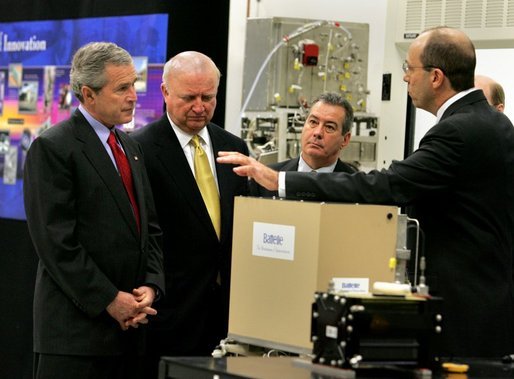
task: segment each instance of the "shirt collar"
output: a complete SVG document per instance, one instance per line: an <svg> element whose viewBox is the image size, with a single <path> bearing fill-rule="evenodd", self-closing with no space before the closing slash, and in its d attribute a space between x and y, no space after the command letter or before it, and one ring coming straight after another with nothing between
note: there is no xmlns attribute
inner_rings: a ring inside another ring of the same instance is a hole
<svg viewBox="0 0 514 379"><path fill-rule="evenodd" d="M463 91L460 92L456 94L450 98L444 103L442 105L438 110L436 116L436 122L438 123L442 117L445 111L454 103L463 97L472 92L478 90L477 88L470 88L470 89Z"/></svg>
<svg viewBox="0 0 514 379"><path fill-rule="evenodd" d="M80 104L78 108L79 110L83 115L94 130L96 134L97 134L101 141L107 141L110 131L114 129L110 129L97 120Z"/></svg>
<svg viewBox="0 0 514 379"><path fill-rule="evenodd" d="M298 171L301 172L310 172L314 170L304 161L304 160L301 154L300 157L298 167ZM337 159L334 163L328 166L319 168L314 171L318 172L321 173L321 172L325 173L329 173L333 172L337 163Z"/></svg>

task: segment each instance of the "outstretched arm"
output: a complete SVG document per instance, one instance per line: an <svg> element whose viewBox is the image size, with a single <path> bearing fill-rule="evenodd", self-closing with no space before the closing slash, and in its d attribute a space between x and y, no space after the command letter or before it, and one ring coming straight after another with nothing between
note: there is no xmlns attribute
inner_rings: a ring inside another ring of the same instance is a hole
<svg viewBox="0 0 514 379"><path fill-rule="evenodd" d="M275 191L278 190L278 172L264 165L253 158L237 152L230 152L220 151L216 162L226 164L233 164L238 166L233 169L237 175L250 177L262 186L271 191Z"/></svg>

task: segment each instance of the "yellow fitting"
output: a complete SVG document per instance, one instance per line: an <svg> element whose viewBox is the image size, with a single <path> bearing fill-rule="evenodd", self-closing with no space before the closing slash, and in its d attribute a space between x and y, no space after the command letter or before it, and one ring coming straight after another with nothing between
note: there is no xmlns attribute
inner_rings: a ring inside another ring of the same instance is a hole
<svg viewBox="0 0 514 379"><path fill-rule="evenodd" d="M302 68L302 64L300 63L298 58L295 58L294 62L293 67L294 70L298 71Z"/></svg>

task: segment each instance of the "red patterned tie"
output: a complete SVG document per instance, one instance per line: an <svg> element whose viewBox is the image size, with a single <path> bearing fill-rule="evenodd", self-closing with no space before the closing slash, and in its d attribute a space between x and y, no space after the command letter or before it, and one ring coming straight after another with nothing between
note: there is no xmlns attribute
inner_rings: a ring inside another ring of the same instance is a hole
<svg viewBox="0 0 514 379"><path fill-rule="evenodd" d="M123 151L116 141L116 137L113 131L111 131L109 136L107 142L111 149L116 162L117 167L129 198L136 221L139 232L140 230L140 217L137 202L135 198L132 177L131 171L128 160Z"/></svg>

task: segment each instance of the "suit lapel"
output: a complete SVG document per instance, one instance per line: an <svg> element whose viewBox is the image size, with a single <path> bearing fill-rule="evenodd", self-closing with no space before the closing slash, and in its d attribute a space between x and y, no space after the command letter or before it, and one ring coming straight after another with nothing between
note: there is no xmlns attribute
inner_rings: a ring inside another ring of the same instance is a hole
<svg viewBox="0 0 514 379"><path fill-rule="evenodd" d="M296 171L298 170L299 162L299 157L296 158L288 161L287 161L281 169L281 171Z"/></svg>
<svg viewBox="0 0 514 379"><path fill-rule="evenodd" d="M219 164L216 162L215 164L220 194L222 198L228 187L229 178L231 177L232 169L232 165L223 164ZM218 152L221 151L227 150L228 146L226 141L219 132L212 124L208 124L207 129L211 140L213 153L215 158L218 156Z"/></svg>
<svg viewBox="0 0 514 379"><path fill-rule="evenodd" d="M175 183L175 187L180 192L193 211L204 224L205 228L210 229L216 235L203 201L195 180L178 139L165 115L158 124L158 132L155 139L156 143L156 155L161 162L171 179Z"/></svg>
<svg viewBox="0 0 514 379"><path fill-rule="evenodd" d="M215 166L220 198L221 226L220 241L224 238L224 233L227 229L223 210L226 209L229 204L227 204L227 196L225 196L229 187L228 181L230 180L232 167L229 165L218 164L216 161ZM226 142L221 135L212 124L208 124L206 127L210 137L214 158L218 157L218 152L225 150L227 146Z"/></svg>
<svg viewBox="0 0 514 379"><path fill-rule="evenodd" d="M219 164L215 162L220 198L221 220L221 235L220 240L224 239L225 233L226 231L231 229L230 224L234 221L224 213L224 209L229 209L233 208L233 197L234 183L237 179L233 171L233 165ZM223 130L220 130L212 124L208 124L207 128L211 140L213 153L215 158L218 156L219 151L230 151L234 150L234 146L229 143L223 135Z"/></svg>
<svg viewBox="0 0 514 379"><path fill-rule="evenodd" d="M85 156L91 163L110 192L121 213L136 237L138 236L137 228L131 208L129 200L122 182L113 164L100 140L93 129L79 111L77 110L73 117L74 123L74 131L77 139L83 143L83 151Z"/></svg>

